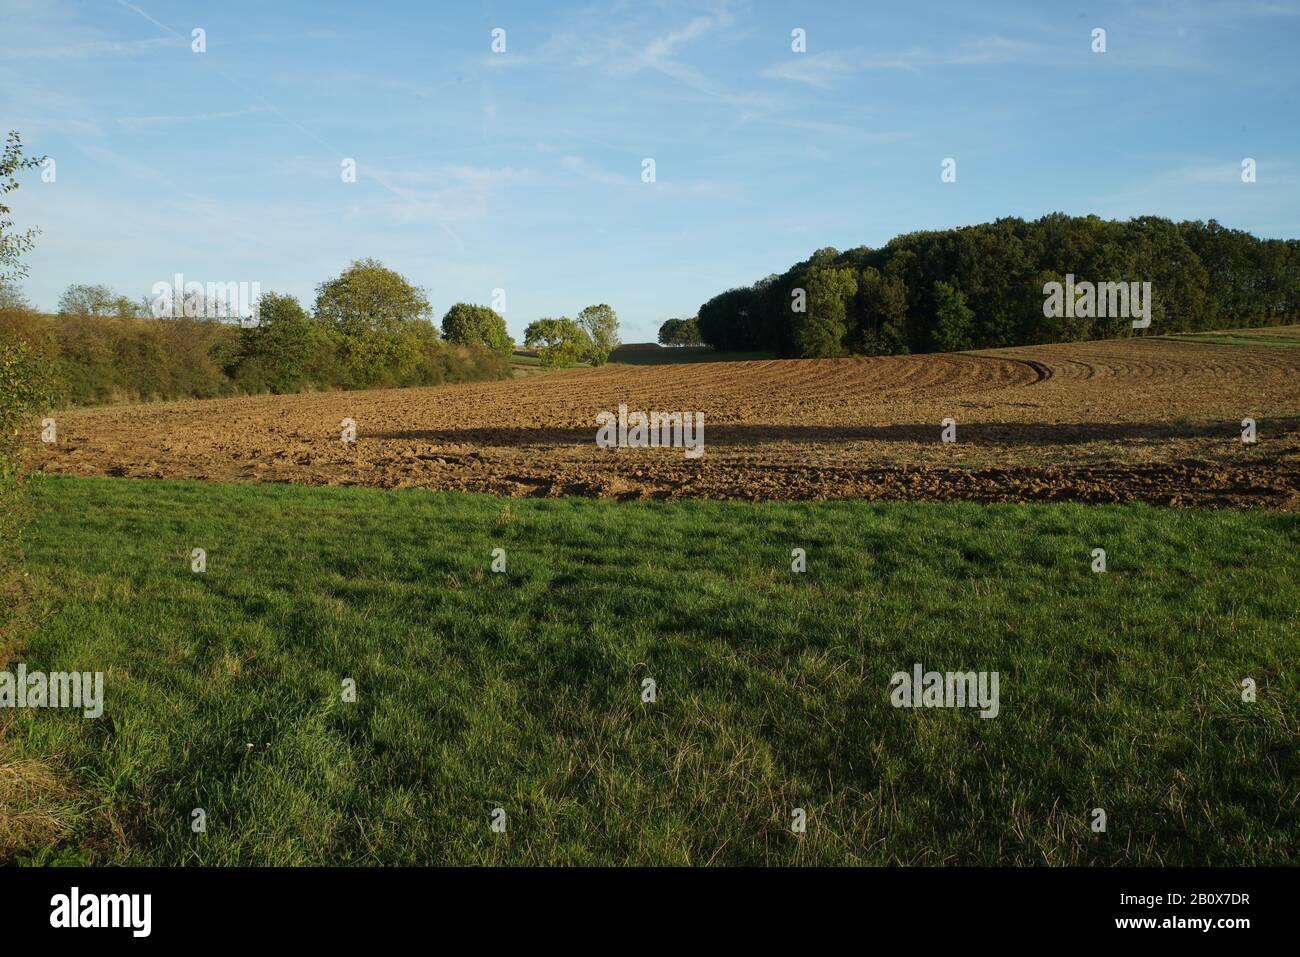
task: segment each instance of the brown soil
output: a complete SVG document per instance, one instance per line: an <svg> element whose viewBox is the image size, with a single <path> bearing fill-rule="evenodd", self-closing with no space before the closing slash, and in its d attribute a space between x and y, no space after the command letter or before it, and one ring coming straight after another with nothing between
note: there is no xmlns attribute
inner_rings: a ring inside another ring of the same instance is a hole
<svg viewBox="0 0 1300 957"><path fill-rule="evenodd" d="M1138 339L908 357L705 363L577 369L511 381L426 388L177 402L71 411L58 414L59 443L32 448L39 466L56 473L476 490L518 496L571 494L623 498L696 497L759 499L911 499L1142 501L1174 506L1271 507L1300 511L1300 349L1219 345ZM703 411L706 449L703 459L688 460L681 449L601 449L595 446L596 414L622 404L635 411ZM940 443L940 422L949 416L957 421L957 444ZM1248 417L1257 421L1258 443L1242 444L1240 422ZM344 417L358 425L355 445L339 441Z"/></svg>

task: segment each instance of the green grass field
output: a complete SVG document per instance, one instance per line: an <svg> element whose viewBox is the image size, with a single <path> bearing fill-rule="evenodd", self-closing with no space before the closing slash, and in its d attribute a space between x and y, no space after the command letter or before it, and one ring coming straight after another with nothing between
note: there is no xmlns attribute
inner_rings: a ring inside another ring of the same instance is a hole
<svg viewBox="0 0 1300 957"><path fill-rule="evenodd" d="M614 364L645 365L682 364L710 362L769 360L776 358L776 353L768 351L719 351L707 346L685 346L681 347L646 348L626 347L615 350L611 355L609 361Z"/></svg>
<svg viewBox="0 0 1300 957"><path fill-rule="evenodd" d="M1238 332L1232 331L1178 334L1153 337L1161 339L1196 342L1204 344L1239 345L1259 348L1268 346L1279 347L1300 347L1300 327L1289 327L1283 331L1275 332Z"/></svg>
<svg viewBox="0 0 1300 957"><path fill-rule="evenodd" d="M1140 506L709 502L627 503L578 499L509 500L466 494L44 477L27 550L37 621L24 653L27 669L105 671L105 716L92 720L64 711L10 711L1 741L17 861L188 864L640 863L645 864L1277 864L1295 860L1300 840L1297 694L1300 517L1287 514L1161 510ZM1000 672L1000 714L986 720L973 710L892 708L889 677L918 661L927 669ZM791 549L807 549L807 573L791 573ZM1108 571L1091 572L1092 548L1108 550ZM207 549L207 572L190 571L193 547ZM490 572L493 548L506 549L506 574ZM793 808L807 810L807 833L791 832ZM1107 831L1091 831L1092 808L1106 809ZM1242 702L1242 679L1257 682L1257 701ZM206 832L191 831L192 809L206 811ZM490 829L496 807L506 810L506 833ZM643 679L656 681L657 701L642 701ZM354 704L340 694L345 678L357 682Z"/></svg>

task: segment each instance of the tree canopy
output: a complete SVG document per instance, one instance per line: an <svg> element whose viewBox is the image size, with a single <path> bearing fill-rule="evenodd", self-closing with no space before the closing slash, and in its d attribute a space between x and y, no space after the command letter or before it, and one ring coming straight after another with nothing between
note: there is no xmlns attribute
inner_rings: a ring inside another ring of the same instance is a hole
<svg viewBox="0 0 1300 957"><path fill-rule="evenodd" d="M139 315L141 310L131 299L102 284L71 284L61 295L58 304L58 314L65 316L106 317L130 318Z"/></svg>
<svg viewBox="0 0 1300 957"><path fill-rule="evenodd" d="M693 317L689 319L675 318L666 319L661 325L658 334L658 341L661 345L670 346L687 346L700 345L702 341L699 331L697 320Z"/></svg>
<svg viewBox="0 0 1300 957"><path fill-rule="evenodd" d="M399 273L384 266L374 259L362 259L354 262L338 276L317 286L316 317L330 323L344 335L354 336L367 332L391 333L399 330L404 324L418 320L429 320L432 310L424 290L414 285Z"/></svg>
<svg viewBox="0 0 1300 957"><path fill-rule="evenodd" d="M588 338L587 351L584 357L595 366L600 366L606 363L610 354L620 343L618 332L618 320L613 308L606 304L586 306L578 315L577 323L585 332Z"/></svg>
<svg viewBox="0 0 1300 957"><path fill-rule="evenodd" d="M462 303L456 303L448 311L442 321L441 328L443 337L451 342L463 345L482 345L504 355L510 352L512 345L503 317L487 306Z"/></svg>
<svg viewBox="0 0 1300 957"><path fill-rule="evenodd" d="M720 293L699 307L697 328L704 342L722 351L767 350L786 356L876 355L1095 339L1138 334L1126 316L1052 318L1044 315L1044 285L1072 275L1081 282L1151 282L1151 334L1275 324L1300 313L1300 240L1261 239L1212 221L1177 222L1149 215L1121 222L1054 213L1031 222L1014 217L967 227L900 235L881 248L821 249L781 274Z"/></svg>
<svg viewBox="0 0 1300 957"><path fill-rule="evenodd" d="M20 256L32 248L38 230L32 227L20 233L13 230L14 223L10 216L11 211L8 205L0 202L0 284L6 284L27 274L26 266L20 262ZM44 157L24 156L19 132L12 131L8 134L3 151L0 155L0 197L19 188L18 173L39 166Z"/></svg>
<svg viewBox="0 0 1300 957"><path fill-rule="evenodd" d="M529 324L525 331L525 344L532 349L536 349L543 365L553 367L574 364L589 353L591 346L590 338L586 330L574 320L566 317L539 319Z"/></svg>

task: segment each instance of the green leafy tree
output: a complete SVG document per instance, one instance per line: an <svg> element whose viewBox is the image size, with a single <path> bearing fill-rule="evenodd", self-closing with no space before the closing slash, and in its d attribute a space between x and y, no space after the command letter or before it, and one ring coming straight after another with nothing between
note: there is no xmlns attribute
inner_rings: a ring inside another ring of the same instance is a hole
<svg viewBox="0 0 1300 957"><path fill-rule="evenodd" d="M572 319L563 317L539 319L529 324L525 332L525 343L529 349L536 349L543 365L552 368L574 364L591 351L591 344L589 336L585 329Z"/></svg>
<svg viewBox="0 0 1300 957"><path fill-rule="evenodd" d="M607 303L585 307L578 315L577 323L586 333L588 340L587 354L583 356L595 366L600 366L606 363L610 354L620 343L618 331L618 319L613 309Z"/></svg>
<svg viewBox="0 0 1300 957"><path fill-rule="evenodd" d="M103 284L73 284L68 286L59 299L58 314L64 316L132 318L138 316L138 308L136 303Z"/></svg>
<svg viewBox="0 0 1300 957"><path fill-rule="evenodd" d="M658 332L658 343L667 346L692 346L702 344L697 322L695 318L685 319L673 318L664 321Z"/></svg>
<svg viewBox="0 0 1300 957"><path fill-rule="evenodd" d="M697 325L703 342L720 351L737 351L767 347L759 338L756 329L761 313L761 299L753 287L737 287L719 294L700 306L697 317Z"/></svg>
<svg viewBox="0 0 1300 957"><path fill-rule="evenodd" d="M884 276L876 267L867 267L859 275L856 303L856 330L852 342L852 351L858 354L871 355L905 354L909 351L906 338L907 312L906 286L897 276Z"/></svg>
<svg viewBox="0 0 1300 957"><path fill-rule="evenodd" d="M259 301L257 326L241 329L239 355L234 377L247 392L268 390L278 394L297 392L309 387L329 384L333 377L338 334L331 326L311 318L297 299L291 295L268 292Z"/></svg>
<svg viewBox="0 0 1300 957"><path fill-rule="evenodd" d="M22 291L18 286L0 282L0 312L23 312L31 309L31 305Z"/></svg>
<svg viewBox="0 0 1300 957"><path fill-rule="evenodd" d="M991 348L1049 341L1067 341L1285 323L1300 311L1300 240L1263 240L1212 221L1175 223L1159 217L1141 216L1125 221L1051 213L1031 222L1010 216L985 224L899 235L882 248L821 249L783 273L717 295L699 307L698 325L703 341L719 349L769 349L781 355L835 354L840 312L832 300L815 309L809 294L822 270L850 268L858 275L858 294L845 300L843 349L870 354L934 350L948 343L967 348ZM1129 315L1044 317L1044 282L1061 282L1071 274L1077 283L1151 283L1151 330L1133 332ZM935 283L946 282L944 329L938 329ZM952 303L958 290L971 317ZM807 312L793 308L802 289Z"/></svg>
<svg viewBox="0 0 1300 957"><path fill-rule="evenodd" d="M937 351L957 351L971 348L971 335L975 314L968 306L963 292L947 282L938 281L934 284L935 322L933 339Z"/></svg>
<svg viewBox="0 0 1300 957"><path fill-rule="evenodd" d="M391 333L399 331L404 324L429 319L431 308L424 290L412 284L396 271L389 269L374 259L364 259L352 263L341 275L318 285L315 312L317 318L328 323L345 336L356 337L368 332Z"/></svg>
<svg viewBox="0 0 1300 957"><path fill-rule="evenodd" d="M23 430L31 426L36 415L47 407L51 399L47 367L26 341L6 332L0 336L0 648L13 638L11 630L17 622L21 580L18 576L19 538L30 508L21 463L16 447ZM8 205L0 202L0 288L27 273L19 257L32 247L37 229L15 232ZM16 174L39 166L42 158L24 157L18 132L10 132L0 159L0 198L20 187Z"/></svg>
<svg viewBox="0 0 1300 957"><path fill-rule="evenodd" d="M0 201L0 283L6 283L26 275L28 269L20 261L20 256L32 248L39 229L30 228L22 232L14 232L10 207ZM20 188L17 173L35 168L43 162L44 157L24 156L20 136L15 130L8 134L3 152L0 156L0 197Z"/></svg>
<svg viewBox="0 0 1300 957"><path fill-rule="evenodd" d="M504 319L489 307L458 302L450 308L442 320L442 335L446 340L461 345L482 345L504 356L511 351L512 345Z"/></svg>
<svg viewBox="0 0 1300 957"><path fill-rule="evenodd" d="M799 354L804 357L833 357L845 354L845 340L847 333L847 303L857 293L857 275L852 268L817 264L810 269L807 282L806 312L795 314Z"/></svg>

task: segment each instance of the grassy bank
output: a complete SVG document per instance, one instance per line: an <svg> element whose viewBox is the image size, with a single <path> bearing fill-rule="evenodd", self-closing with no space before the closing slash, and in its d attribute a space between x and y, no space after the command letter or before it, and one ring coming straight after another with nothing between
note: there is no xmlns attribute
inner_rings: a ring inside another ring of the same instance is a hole
<svg viewBox="0 0 1300 957"><path fill-rule="evenodd" d="M104 671L105 716L17 710L4 717L4 761L52 776L44 807L55 820L16 857L166 864L525 863L1284 863L1297 853L1297 609L1300 605L1300 519L1280 514L1062 505L521 501L461 494L48 477L42 483L27 557L40 589L37 627L24 655L28 669ZM889 677L918 661L927 669L1000 672L1000 714L990 720L969 709L892 708ZM790 572L794 547L807 549L807 573ZM1091 572L1092 548L1107 549L1108 571ZM791 833L792 809L807 810L807 833ZM207 549L207 572L190 571L194 547ZM492 549L505 549L507 573L491 573ZM1258 701L1243 703L1239 683L1256 681ZM1096 807L1108 815L1105 834L1089 828ZM496 807L506 809L505 834L489 827ZM193 808L206 811L206 832L191 831ZM356 702L341 700L344 679L356 681ZM656 682L657 701L643 702L644 678Z"/></svg>
<svg viewBox="0 0 1300 957"><path fill-rule="evenodd" d="M1181 335L1169 335L1156 337L1176 341L1187 341L1205 344L1240 345L1255 348L1270 347L1300 347L1300 326L1279 327L1276 331L1239 331L1233 330L1214 333L1192 333Z"/></svg>

